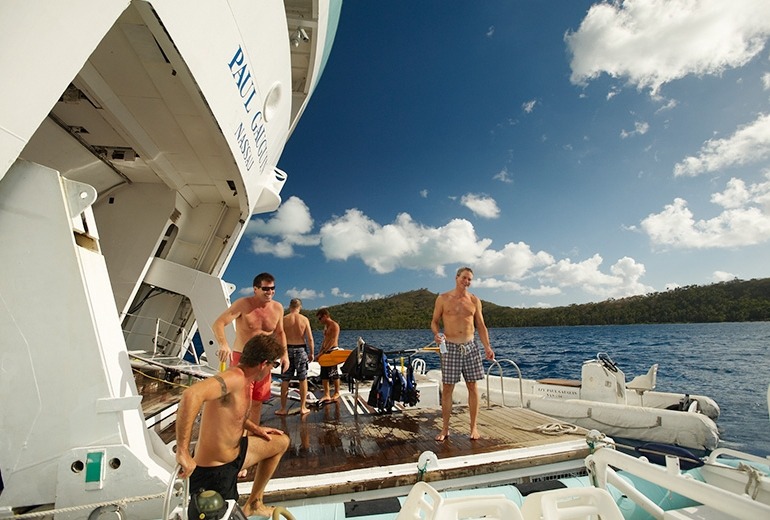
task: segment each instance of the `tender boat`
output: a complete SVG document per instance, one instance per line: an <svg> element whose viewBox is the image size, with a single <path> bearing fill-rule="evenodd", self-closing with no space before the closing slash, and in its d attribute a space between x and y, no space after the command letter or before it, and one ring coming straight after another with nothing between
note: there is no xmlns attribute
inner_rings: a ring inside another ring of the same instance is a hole
<svg viewBox="0 0 770 520"><path fill-rule="evenodd" d="M719 415L719 407L713 399L703 395L662 392L656 391L658 365L654 364L647 372L627 382L625 374L606 353L598 353L595 359L584 361L581 370L581 380L557 379L523 379L516 363L510 360L501 360L493 363L484 380L478 383L485 402L521 406L588 429L595 429L614 438L670 444L696 450L710 451L716 448L719 440L718 428L715 422ZM461 384L455 387L454 398L462 402L467 398L465 386ZM502 366L510 365L517 371L518 377L503 376ZM440 381L440 370L428 371L428 377Z"/></svg>
<svg viewBox="0 0 770 520"><path fill-rule="evenodd" d="M125 518L159 518L176 465L173 454L152 428L148 430L130 359L177 360L197 331L211 360L215 360L211 322L228 306L233 287L220 279L252 215L277 209L287 177L276 165L318 82L332 47L341 8L341 0L207 0L76 0L64 3L11 0L0 4L0 65L4 79L0 101L0 256L1 343L0 362L0 518L54 508L56 519L96 517L115 513L99 504L113 504ZM212 374L217 367L201 366L198 375Z"/></svg>

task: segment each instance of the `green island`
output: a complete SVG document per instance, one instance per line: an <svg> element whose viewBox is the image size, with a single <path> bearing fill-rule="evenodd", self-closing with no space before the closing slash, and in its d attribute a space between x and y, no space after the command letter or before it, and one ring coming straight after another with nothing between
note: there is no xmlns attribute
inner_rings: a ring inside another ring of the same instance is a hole
<svg viewBox="0 0 770 520"><path fill-rule="evenodd" d="M738 279L701 286L694 285L681 287L667 291L597 302L549 308L513 308L482 300L485 321L488 327L520 327L689 323L770 321L770 278L746 280ZM430 325L436 294L423 288L368 301L350 302L328 307L332 316L345 329L356 330L425 329ZM317 309L303 311L315 329L321 327L315 315Z"/></svg>

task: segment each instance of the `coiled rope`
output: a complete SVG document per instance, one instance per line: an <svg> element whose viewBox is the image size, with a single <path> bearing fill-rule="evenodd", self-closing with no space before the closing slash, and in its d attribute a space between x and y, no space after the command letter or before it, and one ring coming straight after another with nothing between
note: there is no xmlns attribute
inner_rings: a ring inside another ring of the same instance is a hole
<svg viewBox="0 0 770 520"><path fill-rule="evenodd" d="M760 470L742 462L738 464L737 470L746 473L748 478L744 492L755 500L760 490L762 477L766 476Z"/></svg>
<svg viewBox="0 0 770 520"><path fill-rule="evenodd" d="M579 427L569 423L547 423L536 427L533 431L536 431L548 435L552 435L573 434L580 433L582 436L582 432L579 432Z"/></svg>

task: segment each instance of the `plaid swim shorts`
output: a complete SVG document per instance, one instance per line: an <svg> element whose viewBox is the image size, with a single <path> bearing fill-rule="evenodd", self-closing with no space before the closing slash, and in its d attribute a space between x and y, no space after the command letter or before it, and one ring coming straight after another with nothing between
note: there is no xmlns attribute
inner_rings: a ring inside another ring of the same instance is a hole
<svg viewBox="0 0 770 520"><path fill-rule="evenodd" d="M308 361L307 351L304 344L302 345L288 345L288 355L290 363L287 371L282 373L281 376L282 381L289 381L294 380L303 381L307 379Z"/></svg>
<svg viewBox="0 0 770 520"><path fill-rule="evenodd" d="M474 340L468 342L459 344L446 342L447 352L441 355L442 363L442 383L447 384L455 384L459 382L461 374L463 378L466 382L474 382L484 378L483 365L479 349Z"/></svg>

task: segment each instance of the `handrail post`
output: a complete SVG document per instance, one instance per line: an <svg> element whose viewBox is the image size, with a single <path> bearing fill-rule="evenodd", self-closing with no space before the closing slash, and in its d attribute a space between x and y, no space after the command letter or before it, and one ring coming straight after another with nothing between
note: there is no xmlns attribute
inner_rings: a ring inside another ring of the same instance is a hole
<svg viewBox="0 0 770 520"><path fill-rule="evenodd" d="M486 387L487 409L491 408L489 386L489 381L490 373L493 367L497 366L499 370L501 381L501 387L502 401L504 406L504 394L502 386L502 368L497 360L493 360L491 365L487 371L486 382Z"/></svg>
<svg viewBox="0 0 770 520"><path fill-rule="evenodd" d="M505 406L505 391L504 386L503 373L500 361L508 362L515 368L518 374L520 393L520 405L523 409L523 382L521 370L513 360L507 359L499 360L493 360L492 363L487 372L486 383L487 393L486 391L487 399L487 408L491 407L490 403L489 380L490 373L494 365L498 367L499 371L501 390L501 398L502 406Z"/></svg>
<svg viewBox="0 0 770 520"><path fill-rule="evenodd" d="M154 346L153 349L153 356L154 358L157 354L158 340L159 332L160 318L156 319L155 328L155 335L153 341Z"/></svg>

